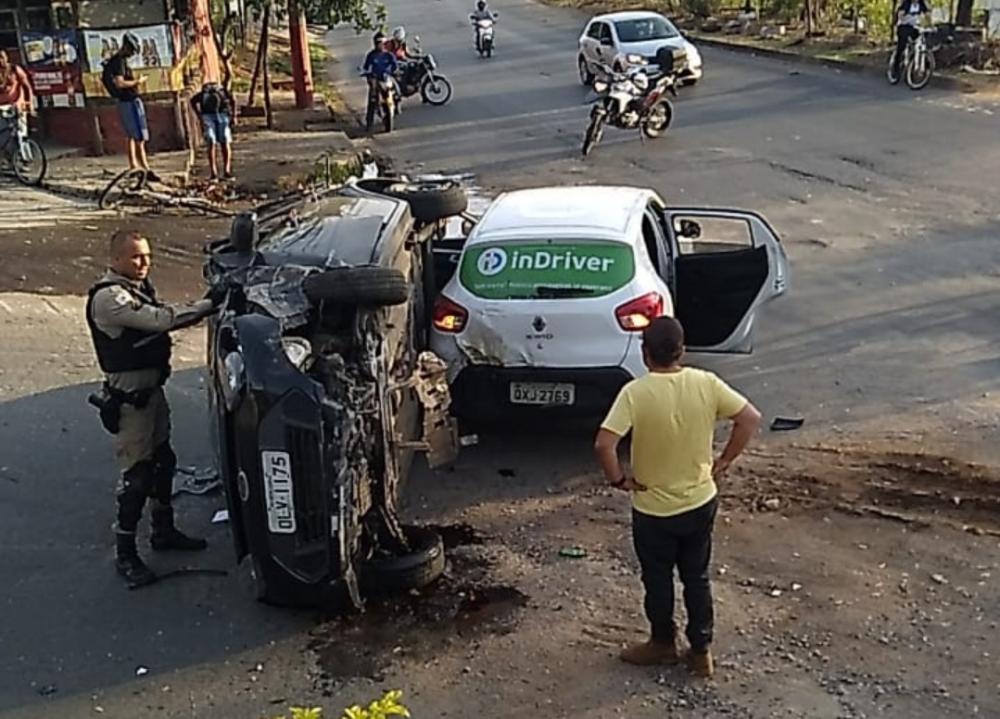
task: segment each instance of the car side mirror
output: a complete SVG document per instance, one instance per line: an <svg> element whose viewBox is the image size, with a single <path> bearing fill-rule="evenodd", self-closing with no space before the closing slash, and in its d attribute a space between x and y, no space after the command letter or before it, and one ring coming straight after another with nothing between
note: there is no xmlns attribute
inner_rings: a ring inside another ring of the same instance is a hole
<svg viewBox="0 0 1000 719"><path fill-rule="evenodd" d="M232 222L229 241L235 250L241 254L249 254L253 252L259 239L259 227L256 213L251 211L239 213Z"/></svg>
<svg viewBox="0 0 1000 719"><path fill-rule="evenodd" d="M686 239L696 239L701 237L702 228L700 224L692 220L682 219L679 223L678 235Z"/></svg>

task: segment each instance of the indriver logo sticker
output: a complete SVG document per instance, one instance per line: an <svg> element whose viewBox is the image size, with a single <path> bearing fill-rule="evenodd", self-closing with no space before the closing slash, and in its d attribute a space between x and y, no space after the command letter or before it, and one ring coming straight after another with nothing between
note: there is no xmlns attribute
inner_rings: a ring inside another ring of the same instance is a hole
<svg viewBox="0 0 1000 719"><path fill-rule="evenodd" d="M489 277L497 275L507 267L508 257L506 250L498 247L486 249L479 257L477 263L477 269L481 275Z"/></svg>

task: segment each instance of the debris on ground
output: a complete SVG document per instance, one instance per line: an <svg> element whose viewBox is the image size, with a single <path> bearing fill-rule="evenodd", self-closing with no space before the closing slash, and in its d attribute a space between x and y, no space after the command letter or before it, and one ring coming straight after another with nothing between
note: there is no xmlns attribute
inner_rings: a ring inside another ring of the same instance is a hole
<svg viewBox="0 0 1000 719"><path fill-rule="evenodd" d="M222 481L218 474L212 469L207 468L183 467L176 470L175 482L173 492L173 496L183 493L199 496L207 494L222 487Z"/></svg>
<svg viewBox="0 0 1000 719"><path fill-rule="evenodd" d="M802 427L804 423L804 418L775 417L770 424L771 431L787 431L796 430Z"/></svg>
<svg viewBox="0 0 1000 719"><path fill-rule="evenodd" d="M559 555L563 557L572 558L583 558L587 557L587 553L585 549L577 546L567 546L569 547L564 547L559 550Z"/></svg>

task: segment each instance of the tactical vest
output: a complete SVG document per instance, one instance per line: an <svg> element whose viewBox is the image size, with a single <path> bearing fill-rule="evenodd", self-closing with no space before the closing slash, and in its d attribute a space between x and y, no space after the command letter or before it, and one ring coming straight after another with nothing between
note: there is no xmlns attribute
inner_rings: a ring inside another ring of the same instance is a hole
<svg viewBox="0 0 1000 719"><path fill-rule="evenodd" d="M98 291L111 286L121 286L141 303L161 306L157 299L155 289L148 279L142 282L139 289L126 280L106 280L98 282L89 290L86 308L86 318L100 367L105 373L113 373L149 369L161 370L165 377L169 370L172 343L169 335L165 332L149 332L125 327L119 337L113 338L107 335L98 328L92 315L94 297ZM136 344L144 340L149 340L137 348Z"/></svg>

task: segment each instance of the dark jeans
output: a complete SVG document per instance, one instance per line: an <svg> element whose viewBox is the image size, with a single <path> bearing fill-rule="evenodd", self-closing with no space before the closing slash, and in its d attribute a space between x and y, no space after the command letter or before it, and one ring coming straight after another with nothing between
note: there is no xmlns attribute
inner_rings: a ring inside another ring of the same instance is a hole
<svg viewBox="0 0 1000 719"><path fill-rule="evenodd" d="M899 78L900 71L905 49L910 38L915 38L919 31L914 27L906 25L900 25L897 29L897 43L893 65L893 75Z"/></svg>
<svg viewBox="0 0 1000 719"><path fill-rule="evenodd" d="M712 641L714 616L709 571L712 541L712 530L718 505L717 497L702 506L677 516L657 517L633 511L633 541L640 564L645 594L644 606L654 641L672 642L677 631L673 616L674 604L674 588L673 571L677 568L684 589L683 596L688 618L686 636L695 651L704 651Z"/></svg>

